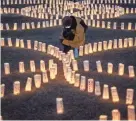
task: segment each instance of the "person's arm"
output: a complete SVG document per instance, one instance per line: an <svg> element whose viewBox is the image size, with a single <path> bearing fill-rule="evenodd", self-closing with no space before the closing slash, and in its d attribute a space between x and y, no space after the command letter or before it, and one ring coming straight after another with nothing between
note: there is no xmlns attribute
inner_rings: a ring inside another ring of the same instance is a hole
<svg viewBox="0 0 136 121"><path fill-rule="evenodd" d="M86 31L88 28L88 27L82 19L81 19L80 23L84 28L85 32L84 30L85 33Z"/></svg>

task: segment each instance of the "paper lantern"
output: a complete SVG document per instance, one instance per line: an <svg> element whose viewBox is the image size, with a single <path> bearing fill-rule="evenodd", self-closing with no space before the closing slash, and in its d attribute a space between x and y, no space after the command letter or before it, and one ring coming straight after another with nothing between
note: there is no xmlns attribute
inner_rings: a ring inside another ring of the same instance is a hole
<svg viewBox="0 0 136 121"><path fill-rule="evenodd" d="M20 41L20 47L23 48L24 48L24 40L22 38Z"/></svg>
<svg viewBox="0 0 136 121"><path fill-rule="evenodd" d="M12 46L12 42L11 38L8 38L8 46L11 47Z"/></svg>
<svg viewBox="0 0 136 121"><path fill-rule="evenodd" d="M77 87L79 87L80 81L80 74L76 73L78 74L75 74L75 82L74 86Z"/></svg>
<svg viewBox="0 0 136 121"><path fill-rule="evenodd" d="M103 46L104 50L107 50L108 46L107 48L107 41L103 41Z"/></svg>
<svg viewBox="0 0 136 121"><path fill-rule="evenodd" d="M101 61L96 61L97 72L101 73L102 72L102 68Z"/></svg>
<svg viewBox="0 0 136 121"><path fill-rule="evenodd" d="M55 74L55 69L56 68L52 67L50 69L50 79L55 79L56 75Z"/></svg>
<svg viewBox="0 0 136 121"><path fill-rule="evenodd" d="M31 49L31 40L27 40L27 49Z"/></svg>
<svg viewBox="0 0 136 121"><path fill-rule="evenodd" d="M10 24L6 23L6 30L10 30L9 25ZM3 31L3 24L1 24L1 28Z"/></svg>
<svg viewBox="0 0 136 121"><path fill-rule="evenodd" d="M46 71L42 73L43 81L43 83L48 83L48 80L47 71Z"/></svg>
<svg viewBox="0 0 136 121"><path fill-rule="evenodd" d="M128 39L126 37L124 40L124 48L127 48L128 46Z"/></svg>
<svg viewBox="0 0 136 121"><path fill-rule="evenodd" d="M5 42L4 38L1 38L1 47L4 46L5 46Z"/></svg>
<svg viewBox="0 0 136 121"><path fill-rule="evenodd" d="M92 93L94 90L94 80L92 79L88 79L88 92Z"/></svg>
<svg viewBox="0 0 136 121"><path fill-rule="evenodd" d="M41 86L41 75L40 74L36 74L35 76L34 74L34 78L35 86L36 88L40 88Z"/></svg>
<svg viewBox="0 0 136 121"><path fill-rule="evenodd" d="M32 59L30 62L30 68L31 72L35 72L36 71L35 67L35 63Z"/></svg>
<svg viewBox="0 0 136 121"><path fill-rule="evenodd" d="M121 77L124 73L124 64L120 63L119 64L118 69L118 73Z"/></svg>
<svg viewBox="0 0 136 121"><path fill-rule="evenodd" d="M25 72L24 63L25 62L19 62L19 71L20 73L24 73Z"/></svg>
<svg viewBox="0 0 136 121"><path fill-rule="evenodd" d="M132 66L128 66L129 77L135 77L134 67Z"/></svg>
<svg viewBox="0 0 136 121"><path fill-rule="evenodd" d="M95 94L96 96L100 96L101 94L100 82L99 81L95 81Z"/></svg>
<svg viewBox="0 0 136 121"><path fill-rule="evenodd" d="M133 38L128 38L128 43L129 47L132 47L133 45Z"/></svg>
<svg viewBox="0 0 136 121"><path fill-rule="evenodd" d="M38 48L38 41L34 41L34 50L37 50Z"/></svg>
<svg viewBox="0 0 136 121"><path fill-rule="evenodd" d="M90 52L87 51L89 51L88 46L88 44L85 44L84 52L86 55Z"/></svg>
<svg viewBox="0 0 136 121"><path fill-rule="evenodd" d="M13 91L14 95L16 95L20 94L20 82L19 81L15 81L13 85Z"/></svg>
<svg viewBox="0 0 136 121"><path fill-rule="evenodd" d="M71 58L71 59L75 59L73 50L70 50Z"/></svg>
<svg viewBox="0 0 136 121"><path fill-rule="evenodd" d="M22 23L22 30L26 29L25 28L25 23Z"/></svg>
<svg viewBox="0 0 136 121"><path fill-rule="evenodd" d="M49 62L49 71L52 66L54 62L53 63L53 59L50 59Z"/></svg>
<svg viewBox="0 0 136 121"><path fill-rule="evenodd" d="M102 98L106 100L109 99L109 86L105 84L103 86L103 93Z"/></svg>
<svg viewBox="0 0 136 121"><path fill-rule="evenodd" d="M59 25L62 25L62 19L59 19Z"/></svg>
<svg viewBox="0 0 136 121"><path fill-rule="evenodd" d="M83 60L84 70L85 71L89 71L89 62L90 61L86 60L84 62Z"/></svg>
<svg viewBox="0 0 136 121"><path fill-rule="evenodd" d="M129 22L128 25L128 30L132 30L132 23Z"/></svg>
<svg viewBox="0 0 136 121"><path fill-rule="evenodd" d="M14 25L13 30L17 30L17 23L14 23Z"/></svg>
<svg viewBox="0 0 136 121"><path fill-rule="evenodd" d="M107 115L100 115L99 117L99 121L107 120L108 116L107 118Z"/></svg>
<svg viewBox="0 0 136 121"><path fill-rule="evenodd" d="M102 42L98 42L98 51L102 51Z"/></svg>
<svg viewBox="0 0 136 121"><path fill-rule="evenodd" d="M83 56L83 46L80 46L79 49L79 56Z"/></svg>
<svg viewBox="0 0 136 121"><path fill-rule="evenodd" d="M72 60L72 64L73 68L74 71L78 71L78 69L77 60Z"/></svg>
<svg viewBox="0 0 136 121"><path fill-rule="evenodd" d="M124 30L124 23L121 23L121 29Z"/></svg>
<svg viewBox="0 0 136 121"><path fill-rule="evenodd" d="M80 89L82 91L84 91L86 88L86 77L85 76L81 76Z"/></svg>
<svg viewBox="0 0 136 121"><path fill-rule="evenodd" d="M75 71L72 71L71 76L71 81L68 83L73 84L75 83Z"/></svg>
<svg viewBox="0 0 136 121"><path fill-rule="evenodd" d="M35 29L35 25L34 22L31 22L32 29Z"/></svg>
<svg viewBox="0 0 136 121"><path fill-rule="evenodd" d="M136 119L135 106L133 105L128 105L127 109L128 107L128 121L132 121L136 120Z"/></svg>
<svg viewBox="0 0 136 121"><path fill-rule="evenodd" d="M117 89L116 87L111 87L111 91L112 99L113 102L119 102L119 98L118 94Z"/></svg>
<svg viewBox="0 0 136 121"><path fill-rule="evenodd" d="M29 29L30 29L30 24L28 23L26 23L26 28Z"/></svg>
<svg viewBox="0 0 136 121"><path fill-rule="evenodd" d="M100 21L97 21L97 23L96 27L99 28L100 26Z"/></svg>
<svg viewBox="0 0 136 121"><path fill-rule="evenodd" d="M16 47L19 47L20 43L20 41L17 37L16 39Z"/></svg>
<svg viewBox="0 0 136 121"><path fill-rule="evenodd" d="M56 98L56 102L57 114L63 114L64 112L64 111L63 98Z"/></svg>
<svg viewBox="0 0 136 121"><path fill-rule="evenodd" d="M115 21L113 24L113 29L117 29L117 23Z"/></svg>
<svg viewBox="0 0 136 121"><path fill-rule="evenodd" d="M117 120L115 121L120 120L121 116L120 117L120 113L118 109L114 109L113 111L112 109L112 120L114 121Z"/></svg>
<svg viewBox="0 0 136 121"><path fill-rule="evenodd" d="M5 93L5 84L1 84L0 87L1 95L0 96L1 98L4 97Z"/></svg>
<svg viewBox="0 0 136 121"><path fill-rule="evenodd" d="M114 49L117 49L118 45L117 47L117 39L114 39L113 46Z"/></svg>
<svg viewBox="0 0 136 121"><path fill-rule="evenodd" d="M108 22L107 24L107 28L110 29L111 27L111 22ZM107 15L109 15L108 13Z"/></svg>
<svg viewBox="0 0 136 121"><path fill-rule="evenodd" d="M88 45L89 53L93 53L92 44L90 42Z"/></svg>
<svg viewBox="0 0 136 121"><path fill-rule="evenodd" d="M45 72L45 62L42 60L40 60L40 70L43 72Z"/></svg>
<svg viewBox="0 0 136 121"><path fill-rule="evenodd" d="M2 121L3 120L2 116L0 116L0 120Z"/></svg>
<svg viewBox="0 0 136 121"><path fill-rule="evenodd" d="M119 39L119 43L118 44L119 48L123 48L123 44L122 39Z"/></svg>
<svg viewBox="0 0 136 121"><path fill-rule="evenodd" d="M46 52L46 43L42 43L42 52Z"/></svg>
<svg viewBox="0 0 136 121"><path fill-rule="evenodd" d="M38 51L42 51L42 42L38 42Z"/></svg>
<svg viewBox="0 0 136 121"><path fill-rule="evenodd" d="M102 28L105 28L105 21L102 21Z"/></svg>
<svg viewBox="0 0 136 121"><path fill-rule="evenodd" d="M31 91L32 89L32 78L28 77L27 80L25 88L25 91Z"/></svg>
<svg viewBox="0 0 136 121"><path fill-rule="evenodd" d="M4 63L4 66L5 74L10 74L10 67L9 63Z"/></svg>
<svg viewBox="0 0 136 121"><path fill-rule="evenodd" d="M55 73L53 74L57 75L58 72L57 65L55 62L53 65L53 68L55 68Z"/></svg>
<svg viewBox="0 0 136 121"><path fill-rule="evenodd" d="M126 96L126 104L132 104L133 102L134 90L135 89L127 89Z"/></svg>
<svg viewBox="0 0 136 121"><path fill-rule="evenodd" d="M112 44L113 44L112 40L109 40L108 47L109 50L112 49Z"/></svg>
<svg viewBox="0 0 136 121"><path fill-rule="evenodd" d="M68 82L71 82L72 72L72 70L69 66L67 69L67 77L66 77Z"/></svg>
<svg viewBox="0 0 136 121"><path fill-rule="evenodd" d="M98 43L94 42L93 47L93 52L97 52L97 44Z"/></svg>
<svg viewBox="0 0 136 121"><path fill-rule="evenodd" d="M112 74L113 70L113 64L112 63L108 63L107 73L108 72L110 74Z"/></svg>

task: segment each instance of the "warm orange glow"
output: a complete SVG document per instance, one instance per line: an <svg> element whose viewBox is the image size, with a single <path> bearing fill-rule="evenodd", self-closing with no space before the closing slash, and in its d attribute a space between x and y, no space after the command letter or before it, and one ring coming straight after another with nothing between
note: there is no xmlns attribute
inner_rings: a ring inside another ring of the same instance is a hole
<svg viewBox="0 0 136 121"><path fill-rule="evenodd" d="M0 96L1 98L4 97L5 93L5 84L1 84L0 87L1 95Z"/></svg>
<svg viewBox="0 0 136 121"><path fill-rule="evenodd" d="M14 95L16 95L20 94L20 82L19 81L15 81L13 87L13 91Z"/></svg>
<svg viewBox="0 0 136 121"><path fill-rule="evenodd" d="M136 120L136 119L135 106L133 105L128 105L128 121L132 121Z"/></svg>
<svg viewBox="0 0 136 121"><path fill-rule="evenodd" d="M134 90L135 89L127 89L126 94L126 104L132 104L133 102Z"/></svg>
<svg viewBox="0 0 136 121"><path fill-rule="evenodd" d="M32 78L28 77L27 80L25 88L25 91L31 91L32 89Z"/></svg>
<svg viewBox="0 0 136 121"><path fill-rule="evenodd" d="M100 115L99 117L99 121L107 120L107 115Z"/></svg>
<svg viewBox="0 0 136 121"><path fill-rule="evenodd" d="M101 61L96 61L97 72L101 73L102 72L102 68Z"/></svg>
<svg viewBox="0 0 136 121"><path fill-rule="evenodd" d="M132 66L128 66L129 77L135 77L134 67Z"/></svg>
<svg viewBox="0 0 136 121"><path fill-rule="evenodd" d="M102 98L106 100L107 99L109 99L109 86L105 84L103 86L103 93Z"/></svg>
<svg viewBox="0 0 136 121"><path fill-rule="evenodd" d="M88 79L88 92L92 93L94 90L94 80L92 79Z"/></svg>
<svg viewBox="0 0 136 121"><path fill-rule="evenodd" d="M114 109L113 111L112 109L112 119L113 121L116 120L117 121L121 119L121 117L120 113L118 109Z"/></svg>
<svg viewBox="0 0 136 121"><path fill-rule="evenodd" d="M117 89L116 87L111 87L111 91L112 99L113 102L119 102L119 98L118 94Z"/></svg>
<svg viewBox="0 0 136 121"><path fill-rule="evenodd" d="M24 63L25 62L19 62L19 71L20 73L24 73L25 72Z"/></svg>
<svg viewBox="0 0 136 121"><path fill-rule="evenodd" d="M36 88L40 88L41 86L41 75L40 74L36 74L35 76L34 74L34 78L35 86Z"/></svg>

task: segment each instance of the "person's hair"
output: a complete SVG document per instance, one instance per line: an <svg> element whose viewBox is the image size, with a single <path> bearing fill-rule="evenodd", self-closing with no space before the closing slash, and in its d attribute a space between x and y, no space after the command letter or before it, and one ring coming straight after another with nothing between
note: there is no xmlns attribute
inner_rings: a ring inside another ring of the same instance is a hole
<svg viewBox="0 0 136 121"><path fill-rule="evenodd" d="M62 23L64 27L69 26L73 25L72 24L72 18L69 16L65 16L62 21Z"/></svg>

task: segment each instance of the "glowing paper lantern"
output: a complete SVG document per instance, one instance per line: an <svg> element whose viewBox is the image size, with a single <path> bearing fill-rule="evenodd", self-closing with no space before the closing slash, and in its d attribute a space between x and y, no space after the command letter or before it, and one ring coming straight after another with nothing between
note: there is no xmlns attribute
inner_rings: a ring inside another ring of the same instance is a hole
<svg viewBox="0 0 136 121"><path fill-rule="evenodd" d="M102 28L105 28L105 21L102 21Z"/></svg>
<svg viewBox="0 0 136 121"><path fill-rule="evenodd" d="M38 48L38 41L34 41L34 50L37 50Z"/></svg>
<svg viewBox="0 0 136 121"><path fill-rule="evenodd" d="M90 52L88 52L89 48L88 50L88 44L85 44L84 52L86 55Z"/></svg>
<svg viewBox="0 0 136 121"><path fill-rule="evenodd" d="M72 60L72 64L73 68L74 71L78 71L78 69L77 60Z"/></svg>
<svg viewBox="0 0 136 121"><path fill-rule="evenodd" d="M123 46L123 44L122 39L119 39L119 43L118 44L119 48L122 48Z"/></svg>
<svg viewBox="0 0 136 121"><path fill-rule="evenodd" d="M36 74L35 76L34 74L34 78L35 86L36 88L40 88L41 86L41 75L40 74Z"/></svg>
<svg viewBox="0 0 136 121"><path fill-rule="evenodd" d="M75 71L72 71L71 76L71 81L68 83L73 84L75 83Z"/></svg>
<svg viewBox="0 0 136 121"><path fill-rule="evenodd" d="M101 94L100 82L99 81L95 81L95 94L96 96L100 96Z"/></svg>
<svg viewBox="0 0 136 121"><path fill-rule="evenodd" d="M20 41L20 47L23 48L24 48L24 40L22 38Z"/></svg>
<svg viewBox="0 0 136 121"><path fill-rule="evenodd" d="M10 67L9 63L4 63L4 66L5 74L10 74Z"/></svg>
<svg viewBox="0 0 136 121"><path fill-rule="evenodd" d="M52 67L50 69L50 79L55 79L56 75L55 74L55 69L56 68Z"/></svg>
<svg viewBox="0 0 136 121"><path fill-rule="evenodd" d="M53 68L55 68L55 73L53 74L57 75L58 69L57 68L57 64L55 62L53 65Z"/></svg>
<svg viewBox="0 0 136 121"><path fill-rule="evenodd" d="M102 68L101 61L96 61L97 71L97 72L101 73L102 72Z"/></svg>
<svg viewBox="0 0 136 121"><path fill-rule="evenodd" d="M42 42L38 42L38 51L42 51Z"/></svg>
<svg viewBox="0 0 136 121"><path fill-rule="evenodd" d="M124 48L127 48L128 46L128 39L126 37L124 40Z"/></svg>
<svg viewBox="0 0 136 121"><path fill-rule="evenodd" d="M80 90L83 91L86 89L86 77L85 76L81 76L81 77Z"/></svg>
<svg viewBox="0 0 136 121"><path fill-rule="evenodd" d="M113 64L112 63L108 63L107 73L108 72L110 74L112 74L113 70Z"/></svg>
<svg viewBox="0 0 136 121"><path fill-rule="evenodd" d="M119 102L119 98L118 94L117 89L116 87L111 87L111 91L112 99L113 102Z"/></svg>
<svg viewBox="0 0 136 121"><path fill-rule="evenodd" d="M132 30L132 23L128 23L128 30Z"/></svg>
<svg viewBox="0 0 136 121"><path fill-rule="evenodd" d="M113 44L112 40L109 40L108 47L109 50L112 49L112 44Z"/></svg>
<svg viewBox="0 0 136 121"><path fill-rule="evenodd" d="M32 87L32 78L28 77L27 80L25 88L25 91L31 91Z"/></svg>
<svg viewBox="0 0 136 121"><path fill-rule="evenodd" d="M3 120L2 116L0 116L0 120L2 121Z"/></svg>
<svg viewBox="0 0 136 121"><path fill-rule="evenodd" d="M14 25L13 30L17 30L17 23L14 23Z"/></svg>
<svg viewBox="0 0 136 121"><path fill-rule="evenodd" d="M124 30L124 23L121 23L121 29Z"/></svg>
<svg viewBox="0 0 136 121"><path fill-rule="evenodd" d="M68 82L71 82L72 72L72 70L69 66L67 69L67 77L66 77Z"/></svg>
<svg viewBox="0 0 136 121"><path fill-rule="evenodd" d="M126 96L126 104L132 104L133 102L134 90L135 89L127 89Z"/></svg>
<svg viewBox="0 0 136 121"><path fill-rule="evenodd" d="M47 71L46 71L42 73L43 81L43 83L48 83L48 80Z"/></svg>
<svg viewBox="0 0 136 121"><path fill-rule="evenodd" d="M103 86L103 93L102 98L106 100L107 99L109 99L109 86L105 84Z"/></svg>
<svg viewBox="0 0 136 121"><path fill-rule="evenodd" d="M30 62L30 68L31 72L35 72L36 71L35 67L35 63L32 59Z"/></svg>
<svg viewBox="0 0 136 121"><path fill-rule="evenodd" d="M99 117L99 121L107 120L108 116L107 118L107 115L100 115Z"/></svg>
<svg viewBox="0 0 136 121"><path fill-rule="evenodd" d="M117 39L114 39L113 46L114 49L117 49Z"/></svg>
<svg viewBox="0 0 136 121"><path fill-rule="evenodd" d="M119 64L118 69L118 73L121 77L124 73L124 64L120 63Z"/></svg>
<svg viewBox="0 0 136 121"><path fill-rule="evenodd" d="M74 86L77 87L79 87L80 79L80 74L76 73L78 74L75 74L75 82Z"/></svg>
<svg viewBox="0 0 136 121"><path fill-rule="evenodd" d="M12 46L12 42L11 38L8 38L8 46L11 47Z"/></svg>
<svg viewBox="0 0 136 121"><path fill-rule="evenodd" d="M83 46L80 46L79 49L79 56L83 56Z"/></svg>
<svg viewBox="0 0 136 121"><path fill-rule="evenodd" d="M1 38L1 47L4 46L5 46L5 42L4 38Z"/></svg>
<svg viewBox="0 0 136 121"><path fill-rule="evenodd" d="M27 40L27 49L31 49L31 40Z"/></svg>
<svg viewBox="0 0 136 121"><path fill-rule="evenodd" d="M117 29L117 23L115 21L113 24L113 29Z"/></svg>
<svg viewBox="0 0 136 121"><path fill-rule="evenodd" d="M25 72L24 63L25 62L19 62L19 71L20 73L24 73Z"/></svg>
<svg viewBox="0 0 136 121"><path fill-rule="evenodd" d="M93 52L97 52L97 44L98 43L94 42L93 47Z"/></svg>
<svg viewBox="0 0 136 121"><path fill-rule="evenodd" d="M53 63L53 59L50 59L49 62L49 71L50 69L53 65L54 61Z"/></svg>
<svg viewBox="0 0 136 121"><path fill-rule="evenodd" d="M45 62L42 60L40 60L40 70L43 72L45 72Z"/></svg>
<svg viewBox="0 0 136 121"><path fill-rule="evenodd" d="M63 98L56 98L56 104L57 114L63 114L64 112L64 111Z"/></svg>
<svg viewBox="0 0 136 121"><path fill-rule="evenodd" d="M25 28L25 23L22 23L22 30L26 29Z"/></svg>
<svg viewBox="0 0 136 121"><path fill-rule="evenodd" d="M42 52L46 52L46 43L42 43Z"/></svg>
<svg viewBox="0 0 136 121"><path fill-rule="evenodd" d="M129 76L130 77L135 77L134 67L132 66L128 66Z"/></svg>
<svg viewBox="0 0 136 121"><path fill-rule="evenodd" d="M98 51L102 51L102 42L98 42Z"/></svg>
<svg viewBox="0 0 136 121"><path fill-rule="evenodd" d="M1 84L0 87L1 95L0 96L1 98L4 97L5 93L5 84Z"/></svg>
<svg viewBox="0 0 136 121"><path fill-rule="evenodd" d="M90 61L86 60L84 62L83 60L84 70L85 71L89 71L89 62Z"/></svg>
<svg viewBox="0 0 136 121"><path fill-rule="evenodd" d="M104 50L107 50L108 46L107 48L107 41L103 41L103 46Z"/></svg>
<svg viewBox="0 0 136 121"><path fill-rule="evenodd" d="M89 53L93 53L92 44L90 42L88 45Z"/></svg>
<svg viewBox="0 0 136 121"><path fill-rule="evenodd" d="M28 23L26 23L26 28L29 29L30 29L30 24Z"/></svg>
<svg viewBox="0 0 136 121"><path fill-rule="evenodd" d="M19 81L15 81L13 85L13 91L14 95L16 95L20 94L20 82Z"/></svg>
<svg viewBox="0 0 136 121"><path fill-rule="evenodd" d="M134 105L128 105L127 109L128 107L128 121L132 121L136 120L135 107Z"/></svg>
<svg viewBox="0 0 136 121"><path fill-rule="evenodd" d="M92 93L94 90L94 80L92 79L88 79L88 92Z"/></svg>
<svg viewBox="0 0 136 121"><path fill-rule="evenodd" d="M19 47L20 43L20 41L17 37L16 39L16 47Z"/></svg>
<svg viewBox="0 0 136 121"><path fill-rule="evenodd" d="M128 43L129 47L132 47L133 45L133 38L128 38Z"/></svg>
<svg viewBox="0 0 136 121"><path fill-rule="evenodd" d="M9 25L10 24L6 23L6 30L10 30ZM2 25L1 29L2 28L3 31L3 24L0 25Z"/></svg>
<svg viewBox="0 0 136 121"><path fill-rule="evenodd" d="M113 110L112 111L112 120L114 120L112 121L117 120L115 121L120 120L121 117L120 114L119 110L115 109Z"/></svg>

